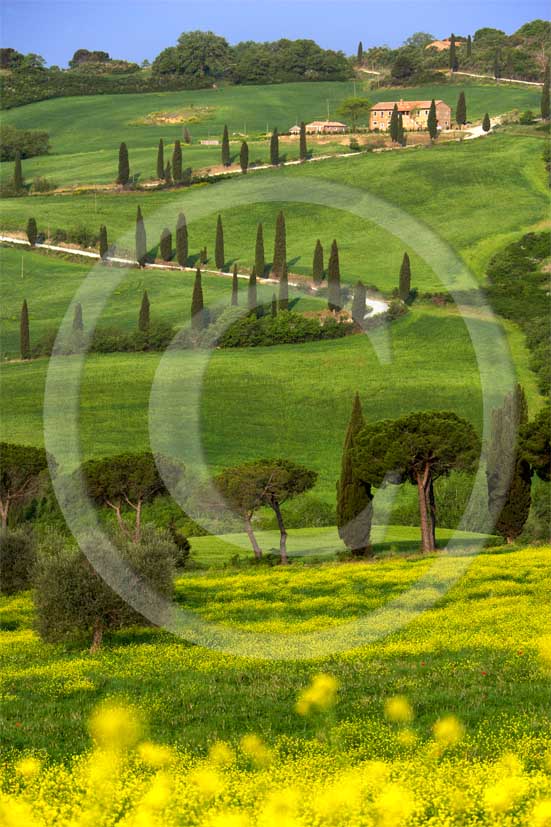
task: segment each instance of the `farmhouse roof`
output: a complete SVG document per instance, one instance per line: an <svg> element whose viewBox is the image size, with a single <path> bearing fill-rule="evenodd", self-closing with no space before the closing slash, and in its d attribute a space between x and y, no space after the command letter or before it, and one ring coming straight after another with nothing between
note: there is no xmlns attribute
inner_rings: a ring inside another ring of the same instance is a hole
<svg viewBox="0 0 551 827"><path fill-rule="evenodd" d="M417 109L429 109L431 105L432 101L418 101L405 101L402 100L398 101L385 101L373 104L372 111L382 111L393 110L395 105L398 105L398 110L408 112ZM441 100L435 100L436 105L441 104L445 104L445 102Z"/></svg>
<svg viewBox="0 0 551 827"><path fill-rule="evenodd" d="M327 121L313 121L305 125L308 127L346 127L346 124L336 121L331 121L325 120Z"/></svg>

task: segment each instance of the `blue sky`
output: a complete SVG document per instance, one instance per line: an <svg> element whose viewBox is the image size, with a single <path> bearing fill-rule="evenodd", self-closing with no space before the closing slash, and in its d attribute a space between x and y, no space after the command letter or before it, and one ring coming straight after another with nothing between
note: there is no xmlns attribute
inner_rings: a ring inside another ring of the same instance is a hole
<svg viewBox="0 0 551 827"><path fill-rule="evenodd" d="M450 33L467 34L485 26L500 28L510 33L529 20L548 17L549 3L542 0L463 0L459 3L448 0L308 0L182 0L159 0L150 3L139 0L19 0L4 0L0 14L0 38L2 46L11 46L23 52L35 52L43 55L49 64L65 65L77 48L100 49L110 52L110 56L138 61L154 58L160 50L174 43L181 32L195 29L212 30L224 36L232 43L247 39L262 40L305 37L314 39L324 47L339 48L348 53L355 52L358 40L362 39L365 46L385 44L395 47L414 31L427 31L441 37Z"/></svg>

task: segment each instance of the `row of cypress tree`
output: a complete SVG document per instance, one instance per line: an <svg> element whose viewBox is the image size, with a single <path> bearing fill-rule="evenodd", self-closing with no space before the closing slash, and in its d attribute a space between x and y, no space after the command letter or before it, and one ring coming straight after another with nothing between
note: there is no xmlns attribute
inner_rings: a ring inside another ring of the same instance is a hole
<svg viewBox="0 0 551 827"><path fill-rule="evenodd" d="M158 145L156 167L156 177L164 181L169 184L174 183L190 186L192 178L192 167L183 168L181 141L177 139L175 141L172 156L172 161L168 160L165 165L165 151L163 139L161 138ZM119 149L118 168L118 172L116 182L121 185L127 185L130 181L130 174L129 155L127 146L125 142L121 142Z"/></svg>

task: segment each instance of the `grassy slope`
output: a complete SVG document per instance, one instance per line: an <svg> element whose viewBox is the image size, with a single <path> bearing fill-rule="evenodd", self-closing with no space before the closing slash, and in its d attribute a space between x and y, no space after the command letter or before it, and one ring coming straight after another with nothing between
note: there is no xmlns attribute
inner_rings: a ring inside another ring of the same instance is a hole
<svg viewBox="0 0 551 827"><path fill-rule="evenodd" d="M210 568L224 566L238 555L240 561L251 561L250 542L245 534L225 534L213 536L195 537L190 539L192 556L195 561ZM335 526L289 530L287 549L290 558L304 561L313 560L333 560L336 553L343 550L343 545ZM393 553L416 553L419 548L419 531L416 527L404 526L387 526L384 530L384 536L379 540L379 526L373 526L373 547L376 554ZM279 543L279 532L275 530L256 531L257 540L265 553L273 549L278 555ZM455 533L452 529L438 528L438 543L443 544ZM465 532L456 532L464 541L466 546L474 539L481 536Z"/></svg>
<svg viewBox="0 0 551 827"><path fill-rule="evenodd" d="M356 336L343 340L293 346L213 352L205 377L201 407L202 430L207 460L216 468L255 457L260 452L292 457L321 472L320 489L332 498L339 466L342 438L348 418L353 391L359 388L368 420L396 416L410 409L451 408L480 425L479 379L470 340L460 317L439 309L419 308L391 326L392 363L381 363L368 337ZM81 433L85 455L110 454L122 449L143 449L149 444L148 408L151 386L160 359L157 354L89 356L82 388ZM6 438L17 442L41 443L41 407L47 361L43 359L30 363L16 363L3 366L3 425ZM167 409L168 423L178 424L174 433L167 423L164 434L168 442L175 438L179 427L185 428L189 411L175 402ZM174 366L174 378L191 374L194 364L185 357ZM492 323L482 320L476 323L490 336Z"/></svg>
<svg viewBox="0 0 551 827"><path fill-rule="evenodd" d="M255 174L269 187L271 181L287 181L299 191L303 179L341 182L378 195L424 222L461 254L479 278L483 275L486 262L496 249L543 218L549 205L541 156L542 138L498 135L486 139L425 150L386 153ZM291 271L309 274L316 237L320 237L327 249L333 237L339 239L343 280L351 282L359 279L388 291L395 286L404 244L383 230L351 214L328 207L294 204L265 203L231 209L224 203L213 205L213 214L190 223L190 251L196 254L205 243L213 251L217 207L221 206L224 221L227 259L251 266L257 220L266 223L266 253L270 259L276 213L283 205L288 223L288 255ZM66 196L7 199L0 203L0 227L7 229L24 228L28 215L35 215L41 228L73 228L82 223L97 232L100 223L106 223L112 241L133 229L138 202L145 215L151 248L155 247L162 227L174 222L178 211L199 197L205 206L225 193L223 182L203 191L97 196L97 208L93 196ZM418 256L413 256L413 284L422 291L443 289L438 278Z"/></svg>
<svg viewBox="0 0 551 827"><path fill-rule="evenodd" d="M46 129L51 136L52 156L27 160L24 165L25 174L30 179L37 175L49 176L59 184L86 182L106 183L115 179L116 151L122 139L129 145L132 170L146 178L155 176L156 145L161 136L169 144L182 136L182 126L157 126L129 125L133 121L155 111L173 111L193 105L213 107L211 118L189 127L194 140L220 135L225 123L232 133L260 133L277 125L282 132L298 121L326 117L328 101L332 118L340 101L353 94L353 83L304 83L249 87L228 87L214 90L54 99L4 112L5 122L24 128ZM467 85L466 89L469 118L477 121L487 111L493 116L514 108L537 109L539 102L538 91L526 88ZM356 83L357 91L367 95L373 103L382 100L443 98L454 108L460 87L446 85L401 89L368 90L368 84ZM219 151L204 147L184 148L185 163L195 168L206 167L219 161ZM266 158L266 147L257 146L251 154L251 160ZM12 164L1 164L0 175L6 178L11 172ZM297 151L289 149L289 157L296 157Z"/></svg>
<svg viewBox="0 0 551 827"><path fill-rule="evenodd" d="M283 663L239 659L189 645L157 630L137 630L113 635L98 656L86 656L79 647L42 645L31 630L32 614L28 596L0 600L6 631L2 636L5 690L9 698L3 718L3 744L16 749L41 749L54 758L64 758L89 746L86 723L90 710L104 697L130 698L150 719L153 739L184 745L199 754L217 737L234 742L245 732L256 731L270 742L279 735L314 738L318 725L316 718L299 719L292 708L298 688L320 669L334 673L342 684L336 712L333 749L365 758L405 758L382 716L382 699L396 693L407 694L417 712L414 729L424 739L436 717L453 712L465 722L469 738L458 753L470 761L492 759L512 749L529 762L544 751L549 724L549 686L536 654L539 639L548 632L548 619L541 606L549 601L549 549L528 549L520 551L498 550L479 555L462 581L439 603L390 638L325 662ZM333 625L369 612L406 588L428 567L427 558L381 560L375 564L327 565L320 567L185 574L177 586L181 602L204 618L251 629L278 633L299 632Z"/></svg>

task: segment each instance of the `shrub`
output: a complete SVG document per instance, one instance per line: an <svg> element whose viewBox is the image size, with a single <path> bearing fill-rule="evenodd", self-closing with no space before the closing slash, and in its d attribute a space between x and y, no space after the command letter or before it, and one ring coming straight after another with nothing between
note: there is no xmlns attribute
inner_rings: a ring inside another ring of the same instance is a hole
<svg viewBox="0 0 551 827"><path fill-rule="evenodd" d="M534 121L534 115L531 110L527 110L521 114L519 118L519 123L523 125L531 125Z"/></svg>
<svg viewBox="0 0 551 827"><path fill-rule="evenodd" d="M33 192L42 193L51 191L57 189L58 184L44 177L38 177L34 178L32 183L31 188Z"/></svg>
<svg viewBox="0 0 551 827"><path fill-rule="evenodd" d="M11 161L15 160L16 152L19 152L22 159L43 155L48 153L49 147L49 136L47 132L36 130L25 130L19 129L12 125L6 124L0 125L0 161Z"/></svg>
<svg viewBox="0 0 551 827"><path fill-rule="evenodd" d="M91 651L97 650L101 644L104 631L139 625L150 625L147 621L108 586L92 566L90 559L106 570L112 570L115 562L113 553L128 566L120 576L124 582L120 584L130 588L139 595L149 588L166 599L172 598L174 588L173 583L176 548L166 533L144 526L140 543L125 542L118 536L113 539L113 548L109 549L104 536L91 534L83 543L84 549L89 553L90 561L81 550L68 545L56 534L50 532L39 548L33 582L37 629L42 639L48 642L56 642L92 635Z"/></svg>
<svg viewBox="0 0 551 827"><path fill-rule="evenodd" d="M27 532L20 530L9 531L4 535L0 535L0 590L2 594L10 595L29 588L31 584L32 571L35 563L35 551L32 538Z"/></svg>
<svg viewBox="0 0 551 827"><path fill-rule="evenodd" d="M300 343L319 340L342 338L352 331L352 326L332 318L326 320L322 325L317 318L307 318L291 311L281 311L275 317L265 316L258 318L254 316L248 316L240 319L229 326L220 336L217 341L219 347L244 347L267 346L282 344Z"/></svg>

